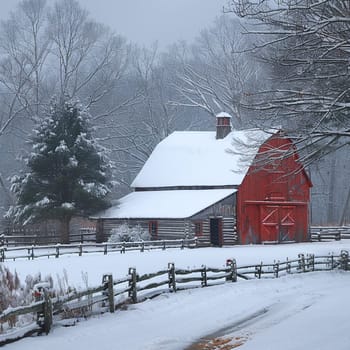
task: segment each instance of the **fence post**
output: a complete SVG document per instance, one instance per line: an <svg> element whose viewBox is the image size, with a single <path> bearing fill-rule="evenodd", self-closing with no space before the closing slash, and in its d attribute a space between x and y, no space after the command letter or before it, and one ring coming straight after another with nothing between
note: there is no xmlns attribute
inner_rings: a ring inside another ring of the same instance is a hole
<svg viewBox="0 0 350 350"><path fill-rule="evenodd" d="M278 261L274 263L273 268L274 273L274 277L277 278L279 277L279 261Z"/></svg>
<svg viewBox="0 0 350 350"><path fill-rule="evenodd" d="M308 254L307 257L307 266L308 270L313 271L314 271L314 264L315 260L314 258L314 254Z"/></svg>
<svg viewBox="0 0 350 350"><path fill-rule="evenodd" d="M207 287L207 269L205 265L202 265L201 276L201 286L203 287Z"/></svg>
<svg viewBox="0 0 350 350"><path fill-rule="evenodd" d="M121 255L123 252L125 255L125 242L122 242L122 245L120 253L121 251Z"/></svg>
<svg viewBox="0 0 350 350"><path fill-rule="evenodd" d="M300 272L305 272L305 258L304 254L298 254L298 269L302 271Z"/></svg>
<svg viewBox="0 0 350 350"><path fill-rule="evenodd" d="M182 239L181 244L181 249L185 249L184 248L185 243L184 245L184 239Z"/></svg>
<svg viewBox="0 0 350 350"><path fill-rule="evenodd" d="M174 263L168 263L168 284L169 288L171 291L176 292L176 280L175 267Z"/></svg>
<svg viewBox="0 0 350 350"><path fill-rule="evenodd" d="M232 282L237 282L237 264L235 259L232 259Z"/></svg>
<svg viewBox="0 0 350 350"><path fill-rule="evenodd" d="M331 257L331 270L333 270L335 266L334 261L334 256L332 252Z"/></svg>
<svg viewBox="0 0 350 350"><path fill-rule="evenodd" d="M255 268L255 277L258 277L259 280L261 278L262 270L262 262L260 265L256 265Z"/></svg>
<svg viewBox="0 0 350 350"><path fill-rule="evenodd" d="M340 254L340 265L341 269L346 270L348 270L349 254L349 252L345 250L342 250Z"/></svg>
<svg viewBox="0 0 350 350"><path fill-rule="evenodd" d="M44 333L48 334L51 328L52 322L52 303L47 289L46 286L38 286L34 291L35 302L41 301L43 301L41 310L37 312L37 318L36 322L41 329L41 332L46 332Z"/></svg>
<svg viewBox="0 0 350 350"><path fill-rule="evenodd" d="M82 256L82 243L80 243L79 246L79 256Z"/></svg>
<svg viewBox="0 0 350 350"><path fill-rule="evenodd" d="M287 257L286 260L286 273L289 274L291 273L291 264L288 259Z"/></svg>
<svg viewBox="0 0 350 350"><path fill-rule="evenodd" d="M114 300L113 279L113 278L112 274L106 274L104 275L103 276L103 282L105 290L107 290L108 301L109 305L109 309L110 313L114 313L115 309Z"/></svg>
<svg viewBox="0 0 350 350"><path fill-rule="evenodd" d="M103 251L104 255L107 255L107 252L108 246L106 242L104 245L104 253Z"/></svg>
<svg viewBox="0 0 350 350"><path fill-rule="evenodd" d="M237 267L236 260L234 259L227 259L226 262L226 266L229 267L230 267L230 276L226 277L226 281L238 282L237 281Z"/></svg>
<svg viewBox="0 0 350 350"><path fill-rule="evenodd" d="M56 253L55 258L59 258L59 242L56 246Z"/></svg>
<svg viewBox="0 0 350 350"><path fill-rule="evenodd" d="M144 252L145 246L145 244L142 240L140 252Z"/></svg>
<svg viewBox="0 0 350 350"><path fill-rule="evenodd" d="M166 250L166 244L164 240L161 242L163 243L162 250Z"/></svg>
<svg viewBox="0 0 350 350"><path fill-rule="evenodd" d="M43 331L47 334L49 333L52 325L52 304L51 299L47 290L45 288L44 290L44 300L45 302L43 306L44 320L43 327Z"/></svg>
<svg viewBox="0 0 350 350"><path fill-rule="evenodd" d="M4 262L5 260L5 249L6 248L2 247L0 249L1 254L0 255L0 262Z"/></svg>
<svg viewBox="0 0 350 350"><path fill-rule="evenodd" d="M341 231L339 230L335 236L335 240L338 241L342 240L341 239Z"/></svg>
<svg viewBox="0 0 350 350"><path fill-rule="evenodd" d="M129 277L130 275L129 284L129 290L128 294L129 298L131 298L132 303L137 303L137 279L136 268L129 268Z"/></svg>

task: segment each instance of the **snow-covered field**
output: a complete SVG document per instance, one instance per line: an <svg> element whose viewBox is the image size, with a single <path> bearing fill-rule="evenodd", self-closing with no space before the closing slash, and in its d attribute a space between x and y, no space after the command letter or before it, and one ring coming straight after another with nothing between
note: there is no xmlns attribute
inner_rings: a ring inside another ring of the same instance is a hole
<svg viewBox="0 0 350 350"><path fill-rule="evenodd" d="M113 314L106 314L80 322L73 328L54 327L50 335L25 339L5 347L10 350L55 349L184 349L201 338L209 335L226 336L232 339L231 343L243 343L240 349L285 349L349 350L350 346L350 306L349 297L350 287L350 272L334 271L310 273L288 276L277 279L243 281L218 286L179 292L175 294L166 294L142 303L129 306L127 310L120 310ZM216 267L224 265L227 258L236 258L238 266L248 263L271 262L276 259L294 258L299 253L327 254L331 252L338 254L342 248L350 251L350 242L296 244L279 246L241 246L226 248L208 248L188 250L170 250L164 251L116 253L109 255L64 256L58 259L19 260L14 262L6 262L7 267L17 270L21 278L40 271L43 276L50 273L54 277L65 270L71 283L78 287L85 287L81 276L87 272L90 286L100 284L103 273L112 272L115 278L126 275L128 267L135 266L139 273L151 272L167 267L167 262L175 262L176 267L191 267L204 265Z"/></svg>

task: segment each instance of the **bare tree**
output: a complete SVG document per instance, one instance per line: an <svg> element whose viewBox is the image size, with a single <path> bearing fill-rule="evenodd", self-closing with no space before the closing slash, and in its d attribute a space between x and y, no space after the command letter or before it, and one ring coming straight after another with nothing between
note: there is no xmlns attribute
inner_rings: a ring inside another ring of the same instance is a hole
<svg viewBox="0 0 350 350"><path fill-rule="evenodd" d="M76 0L61 0L55 3L52 8L47 7L45 0L23 0L19 4L16 12L11 13L10 19L1 23L0 46L0 89L2 105L0 119L0 137L13 122L15 118L26 116L34 119L42 113L43 107L48 105L53 94L84 100L84 104L92 108L101 101L109 94L115 94L115 88L124 77L128 63L129 48L124 38L110 32L109 29L91 20L87 11L82 8ZM115 105L106 106L99 104L97 118L117 113L121 105L128 104L116 99Z"/></svg>
<svg viewBox="0 0 350 350"><path fill-rule="evenodd" d="M266 85L266 80L262 79L263 73L260 63L256 60L250 52L244 52L248 45L248 38L241 35L242 28L239 21L223 16L217 20L216 24L212 28L203 31L183 61L182 73L180 71L177 88L184 100L180 104L184 106L200 108L214 116L221 111L226 111L234 117L233 122L236 127L241 127L249 121L248 113L242 113L241 109L256 86Z"/></svg>
<svg viewBox="0 0 350 350"><path fill-rule="evenodd" d="M89 106L95 104L114 88L123 76L128 62L128 46L123 38L110 32L108 28L91 20L87 11L82 8L76 0L62 0L55 3L53 9L50 10L48 17L50 24L48 28L50 39L52 43L51 53L53 54L59 83L58 90L60 95L64 95L70 98L78 96L86 97Z"/></svg>
<svg viewBox="0 0 350 350"><path fill-rule="evenodd" d="M170 99L175 91L171 85L171 76L165 61L163 63L158 54L157 47L155 46L151 49L139 49L134 61L134 66L137 83L141 89L142 102L138 111L140 123L139 128L148 134L148 150L144 149L147 159L154 146L174 131L180 114L177 106L170 104Z"/></svg>
<svg viewBox="0 0 350 350"><path fill-rule="evenodd" d="M132 107L127 111L123 125L118 124L118 131L114 135L114 143L112 148L118 158L114 160L120 162L123 182L128 185L147 159L157 144L176 129L184 118L182 113L182 108L174 105L170 103L171 96L176 92L172 84L172 74L166 62L160 58L156 43L152 48L148 49L144 48L134 47L132 56L131 83L134 87L134 91L137 92L137 99ZM186 126L189 126L191 118L186 118Z"/></svg>
<svg viewBox="0 0 350 350"><path fill-rule="evenodd" d="M18 11L11 14L9 20L1 22L0 31L0 87L1 101L0 124L0 138L11 125L15 119L24 116L28 116L33 119L38 116L41 103L40 90L43 77L43 67L47 58L49 43L45 30L46 21L45 12L45 0L25 0L18 4Z"/></svg>
<svg viewBox="0 0 350 350"><path fill-rule="evenodd" d="M230 5L230 10L260 26L246 32L261 37L262 42L256 42L252 48L259 51L266 61L271 64L277 74L275 88L270 90L261 91L256 101L255 108L270 116L277 116L289 120L285 124L294 135L301 149L307 149L303 160L307 163L320 158L344 146L349 142L350 130L349 118L350 104L349 76L350 44L350 2L339 0L280 0L276 1L254 0L231 0Z"/></svg>
<svg viewBox="0 0 350 350"><path fill-rule="evenodd" d="M170 52L160 54L156 45L149 49L134 47L132 57L132 64L130 72L130 84L138 94L134 104L123 115L119 123L113 126L118 128L113 134L106 137L115 156L114 160L118 165L119 181L125 185L127 190L132 180L148 158L156 145L175 130L189 130L198 129L207 119L196 110L189 114L183 106L173 103L174 98L179 101L180 97L176 87L177 74L182 63Z"/></svg>

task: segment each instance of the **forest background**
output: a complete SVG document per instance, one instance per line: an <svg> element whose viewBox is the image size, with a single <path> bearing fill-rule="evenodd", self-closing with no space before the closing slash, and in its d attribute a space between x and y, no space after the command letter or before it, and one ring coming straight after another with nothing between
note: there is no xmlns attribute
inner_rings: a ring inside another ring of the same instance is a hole
<svg viewBox="0 0 350 350"><path fill-rule="evenodd" d="M14 201L8 178L24 169L22 158L30 149L29 141L33 129L43 118L54 96L63 96L80 101L90 112L95 133L101 143L112 151L110 155L116 165L115 179L119 184L111 196L115 199L130 191L129 185L158 142L175 130L214 130L216 113L224 111L233 115L233 128L282 126L297 140L313 184L311 214L312 224L341 224L349 221L349 208L350 189L347 184L350 173L347 124L349 105L348 81L349 77L349 5L344 1L280 0L281 7L268 7L271 2L259 1L227 1L224 13L218 12L217 19L190 42L179 41L165 48L155 44L145 47L129 42L127 38L113 32L109 27L94 20L92 15L76 0L60 0L54 3L43 0L24 0L0 23L0 217ZM321 26L314 27L321 20Z"/></svg>

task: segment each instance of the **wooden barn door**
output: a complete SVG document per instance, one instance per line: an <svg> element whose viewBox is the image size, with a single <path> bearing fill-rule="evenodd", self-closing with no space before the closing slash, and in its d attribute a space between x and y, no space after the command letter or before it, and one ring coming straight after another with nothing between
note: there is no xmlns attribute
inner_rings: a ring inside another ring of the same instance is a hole
<svg viewBox="0 0 350 350"><path fill-rule="evenodd" d="M272 241L276 242L291 241L295 240L295 206L271 205L261 205L260 210L261 226L261 241Z"/></svg>
<svg viewBox="0 0 350 350"><path fill-rule="evenodd" d="M280 241L295 241L296 225L296 210L295 206L281 206L280 209Z"/></svg>
<svg viewBox="0 0 350 350"><path fill-rule="evenodd" d="M261 216L260 214L261 220L261 241L278 241L279 223L279 207L277 206L263 205L260 207Z"/></svg>
<svg viewBox="0 0 350 350"><path fill-rule="evenodd" d="M222 244L222 219L220 218L211 218L210 221L210 243L215 246L221 246Z"/></svg>

